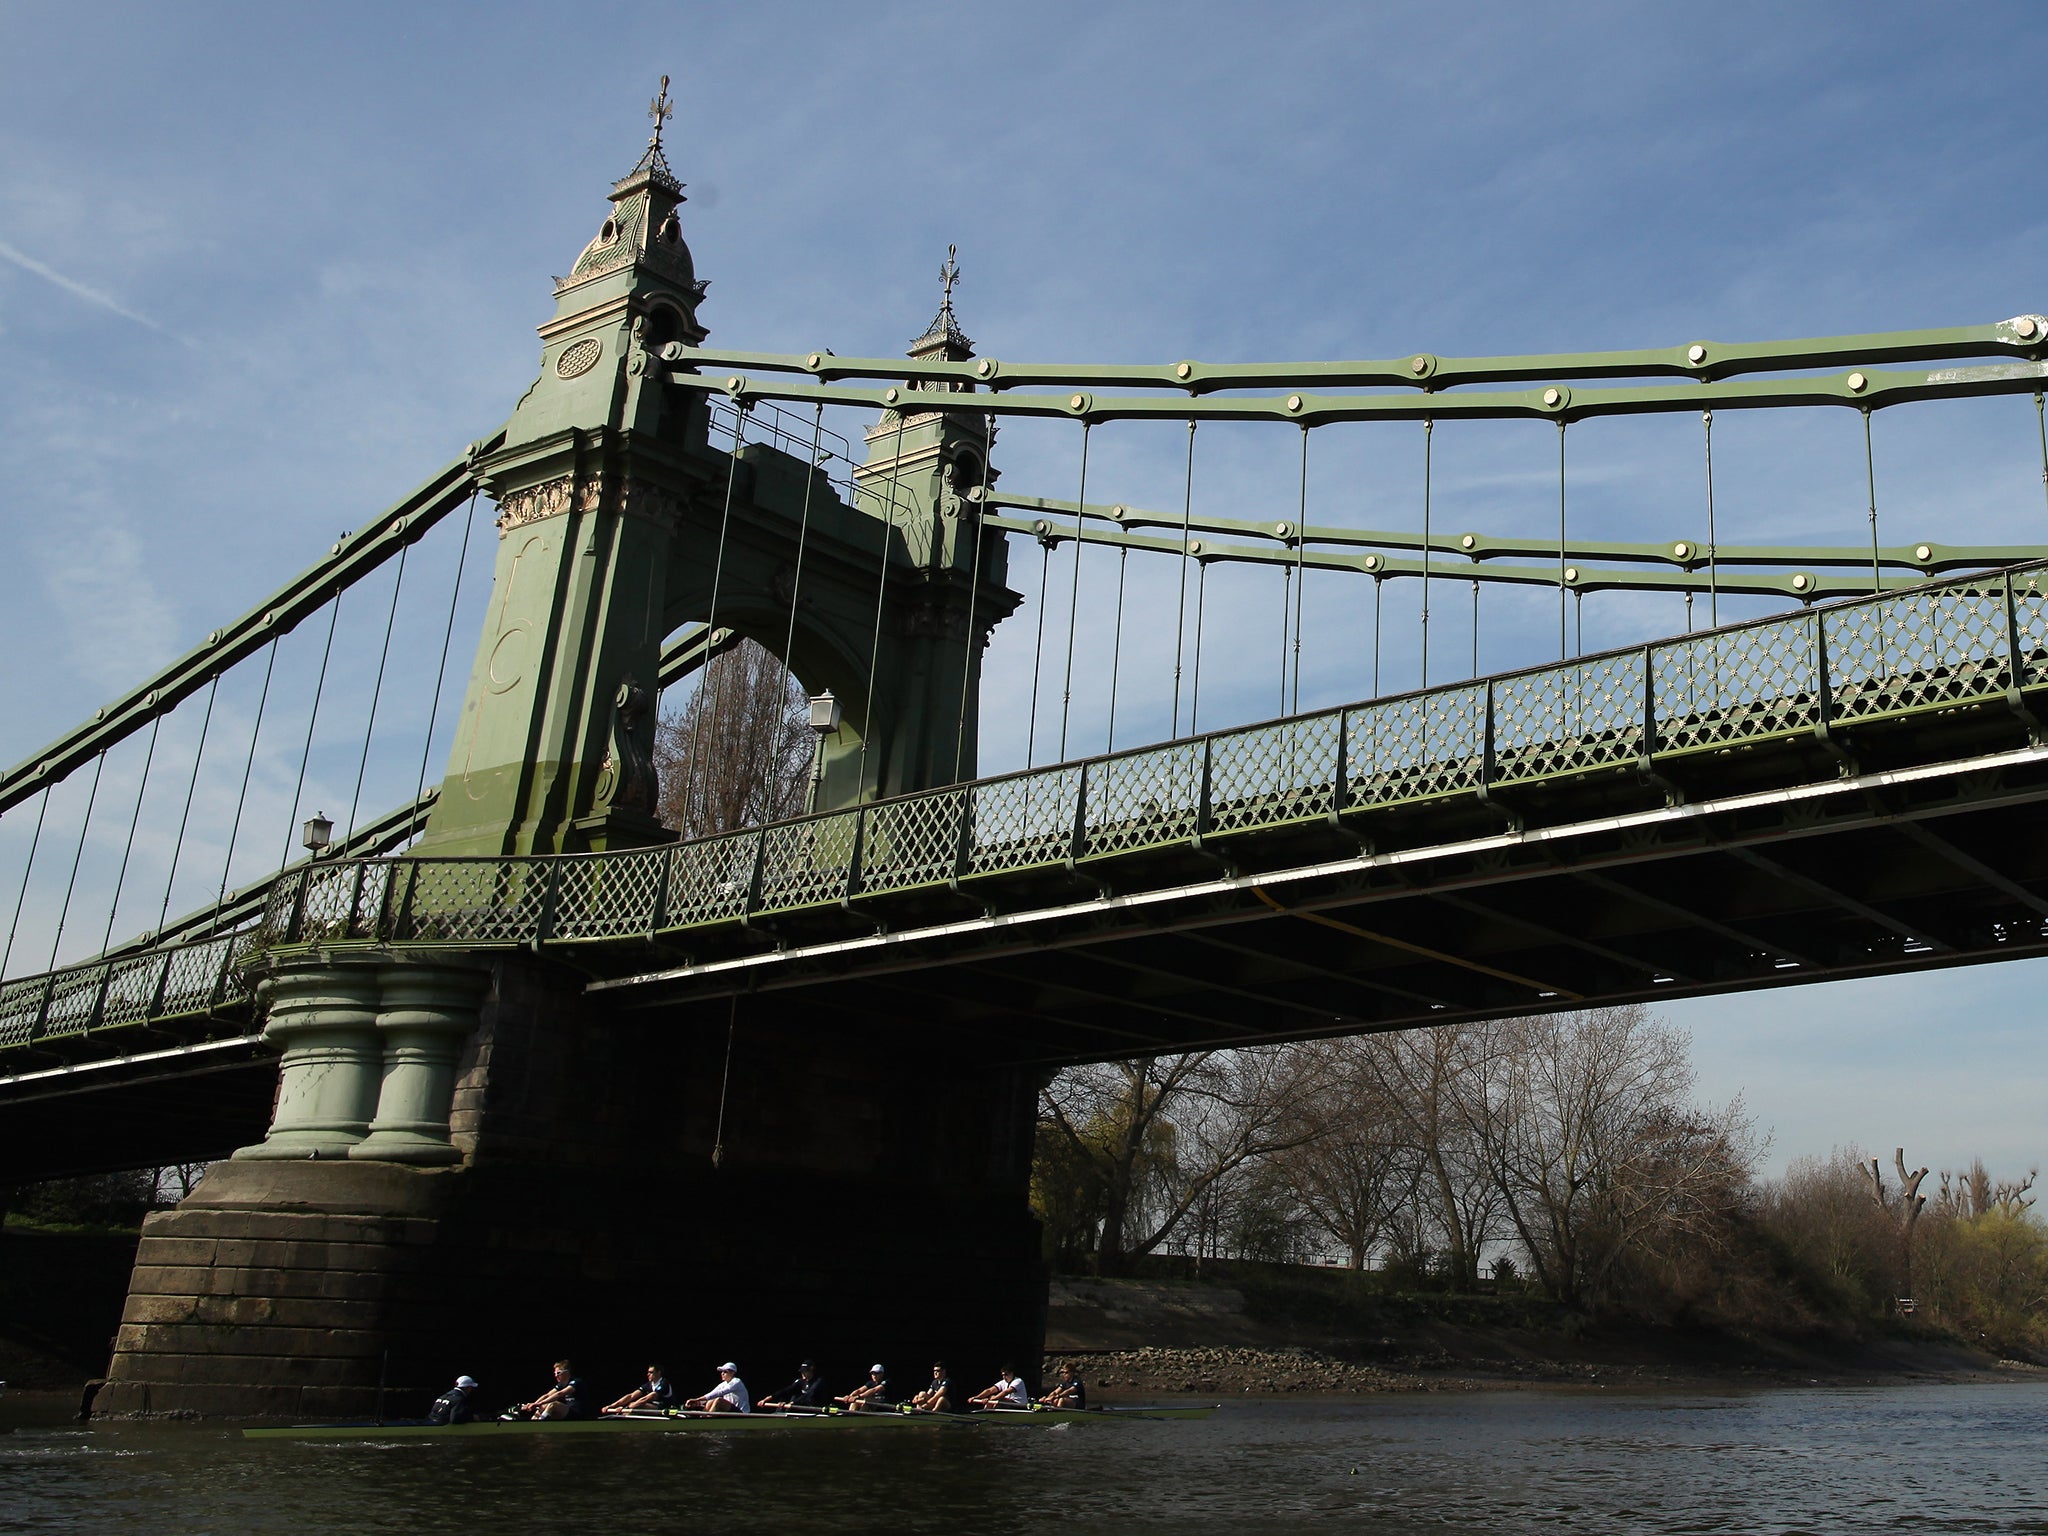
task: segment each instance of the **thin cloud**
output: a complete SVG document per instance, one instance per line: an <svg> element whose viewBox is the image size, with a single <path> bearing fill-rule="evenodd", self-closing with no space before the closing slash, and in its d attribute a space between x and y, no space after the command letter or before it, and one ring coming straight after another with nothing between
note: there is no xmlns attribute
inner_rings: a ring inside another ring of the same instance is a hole
<svg viewBox="0 0 2048 1536"><path fill-rule="evenodd" d="M70 278L22 252L4 240L0 240L0 257L37 276L93 306L134 322L187 345L192 345L188 340L148 317L124 305L113 297Z"/></svg>

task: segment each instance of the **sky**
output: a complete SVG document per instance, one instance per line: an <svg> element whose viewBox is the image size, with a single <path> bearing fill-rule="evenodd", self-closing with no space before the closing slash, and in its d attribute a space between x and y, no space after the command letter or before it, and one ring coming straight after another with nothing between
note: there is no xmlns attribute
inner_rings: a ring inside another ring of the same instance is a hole
<svg viewBox="0 0 2048 1536"><path fill-rule="evenodd" d="M277 586L501 422L534 375L551 286L603 219L605 191L643 146L656 77L674 76L670 146L714 345L892 356L931 319L947 244L960 246L959 318L983 355L1037 361L1278 360L1575 351L1977 324L2046 308L2038 71L2048 15L2039 5L1211 4L583 4L274 6L0 3L0 761L17 761ZM313 623L224 682L204 722L196 700L51 799L0 818L0 921L8 921L35 841L10 975L85 953L277 864L304 814L381 811L438 771L488 585L487 507L464 562L460 517L416 547L396 603L382 576L345 598L331 648ZM1674 1004L1710 1098L1741 1096L1773 1139L1770 1167L1851 1142L1943 1168L1980 1156L2008 1173L2048 1160L2040 962ZM1885 541L2048 543L2031 402L2004 400L1880 413L1874 453ZM1850 544L1868 537L1860 423L1843 411L1716 420L1719 539ZM1571 518L1586 538L1703 537L1700 424L1675 417L1589 423L1571 433ZM1555 527L1555 440L1540 423L1441 426L1431 464L1438 525L1527 534ZM1416 591L1389 586L1378 645L1356 580L1313 575L1304 600L1303 706L1336 703L1419 681ZM1207 593L1201 725L1222 727L1275 713L1284 640L1275 572L1218 569ZM1421 437L1407 423L1318 431L1307 476L1308 521L1413 529L1421 517ZM1033 646L1038 551L1016 547L1011 581L1030 601L995 637L984 704L985 770L1058 755L1049 695L1027 742L1032 672L1064 662L1066 556L1047 569L1049 654ZM1133 560L1120 651L1117 745L1170 734L1175 572ZM1281 427L1203 429L1194 505L1223 516L1294 515L1300 434ZM1101 429L1090 447L1088 499L1173 508L1184 491L1179 427ZM1070 756L1104 747L1115 564L1082 570ZM1483 672L1554 659L1558 615L1540 594L1487 594L1476 661ZM995 460L1006 491L1074 498L1078 430L1058 423L1007 427ZM1682 629L1677 599L1612 596L1585 605L1586 650ZM1470 596L1437 589L1432 681L1473 670ZM379 750L358 755L373 696Z"/></svg>

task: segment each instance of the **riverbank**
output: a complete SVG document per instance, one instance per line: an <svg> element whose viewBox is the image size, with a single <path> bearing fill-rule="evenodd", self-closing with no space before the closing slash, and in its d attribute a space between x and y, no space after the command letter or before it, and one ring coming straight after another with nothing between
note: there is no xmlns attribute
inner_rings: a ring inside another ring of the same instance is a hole
<svg viewBox="0 0 2048 1536"><path fill-rule="evenodd" d="M1296 1266L1213 1266L1204 1278L1117 1280L1056 1278L1049 1299L1046 1375L1063 1359L1076 1360L1094 1390L1110 1400L1163 1394L1248 1395L1450 1392L1528 1388L1637 1388L1789 1387L2048 1380L2048 1362L2011 1358L1905 1322L1862 1336L1814 1333L1752 1334L1631 1322L1598 1322L1536 1296L1518 1293L1470 1296L1387 1293L1366 1277Z"/></svg>

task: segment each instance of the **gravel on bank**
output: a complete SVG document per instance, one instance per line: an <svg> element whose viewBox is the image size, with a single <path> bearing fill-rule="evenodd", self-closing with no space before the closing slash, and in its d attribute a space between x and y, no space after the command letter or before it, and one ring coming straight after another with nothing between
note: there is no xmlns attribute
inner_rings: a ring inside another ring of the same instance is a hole
<svg viewBox="0 0 2048 1536"><path fill-rule="evenodd" d="M1044 1380L1053 1381L1062 1362L1073 1361L1093 1390L1102 1393L1357 1394L1393 1392L1474 1390L1482 1383L1446 1377L1426 1377L1343 1360L1311 1350L1207 1349L1147 1347L1112 1351L1070 1351L1046 1356Z"/></svg>

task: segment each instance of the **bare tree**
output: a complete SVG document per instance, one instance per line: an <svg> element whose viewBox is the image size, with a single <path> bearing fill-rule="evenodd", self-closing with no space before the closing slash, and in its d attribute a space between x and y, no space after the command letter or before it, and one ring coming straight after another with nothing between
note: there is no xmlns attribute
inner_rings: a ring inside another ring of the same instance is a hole
<svg viewBox="0 0 2048 1536"><path fill-rule="evenodd" d="M1498 1027L1499 1048L1489 1053L1484 1128L1490 1172L1538 1280L1553 1297L1575 1304L1596 1296L1620 1257L1661 1231L1706 1236L1755 1161L1756 1150L1738 1102L1719 1112L1700 1111L1689 1102L1694 1080L1684 1033L1651 1018L1637 1006L1504 1021Z"/></svg>
<svg viewBox="0 0 2048 1536"><path fill-rule="evenodd" d="M1411 1259L1421 1260L1425 1246L1441 1255L1441 1270L1454 1286L1476 1289L1481 1252L1495 1234L1499 1211L1497 1191L1486 1175L1477 1111L1484 1111L1483 1068L1495 1044L1489 1027L1455 1024L1364 1038L1356 1042L1351 1071L1355 1091L1387 1109L1391 1138L1407 1153L1413 1164L1412 1229L1406 1237Z"/></svg>
<svg viewBox="0 0 2048 1536"><path fill-rule="evenodd" d="M1217 1186L1241 1167L1320 1134L1313 1117L1299 1113L1308 1058L1293 1046L1153 1057L1072 1069L1049 1084L1040 1098L1043 1118L1072 1161L1088 1167L1100 1190L1096 1260L1099 1273L1119 1274L1134 1257L1152 1252L1168 1239Z"/></svg>
<svg viewBox="0 0 2048 1536"><path fill-rule="evenodd" d="M1370 1059L1387 1046L1381 1037L1352 1037L1313 1043L1302 1048L1313 1062L1315 1085L1302 1110L1320 1120L1322 1133L1275 1154L1276 1168L1315 1227L1344 1249L1351 1269L1362 1270L1418 1172L1419 1162L1399 1138L1400 1109L1387 1099L1383 1074Z"/></svg>
<svg viewBox="0 0 2048 1536"><path fill-rule="evenodd" d="M1895 1160L1898 1188L1887 1190L1878 1158L1871 1157L1861 1165L1873 1200L1891 1223L1897 1243L1899 1287L1895 1295L1902 1301L1910 1301L1913 1296L1913 1246L1915 1233L1928 1199L1918 1191L1929 1171L1925 1166L1908 1174L1902 1148L1895 1148Z"/></svg>
<svg viewBox="0 0 2048 1536"><path fill-rule="evenodd" d="M699 675L698 685L679 709L665 710L657 724L656 751L661 821L688 839L801 815L807 807L814 741L808 729L806 696L777 657L752 641L744 641L713 659Z"/></svg>

